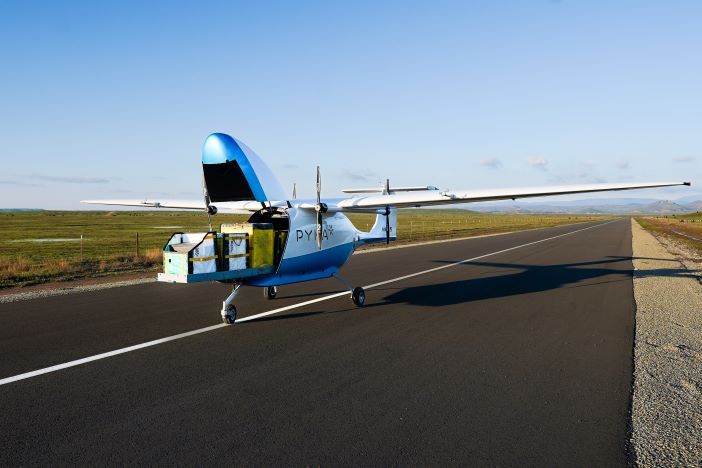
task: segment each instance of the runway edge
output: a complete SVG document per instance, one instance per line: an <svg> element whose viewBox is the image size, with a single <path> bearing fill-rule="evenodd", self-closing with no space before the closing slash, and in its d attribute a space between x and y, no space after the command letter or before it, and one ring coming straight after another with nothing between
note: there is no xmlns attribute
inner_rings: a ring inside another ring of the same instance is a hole
<svg viewBox="0 0 702 468"><path fill-rule="evenodd" d="M633 450L632 464L639 466L702 466L702 312L702 286L694 275L653 236L632 219L632 243L634 271L634 293L636 304L636 316L634 360L634 381L632 401L632 425L631 446Z"/></svg>

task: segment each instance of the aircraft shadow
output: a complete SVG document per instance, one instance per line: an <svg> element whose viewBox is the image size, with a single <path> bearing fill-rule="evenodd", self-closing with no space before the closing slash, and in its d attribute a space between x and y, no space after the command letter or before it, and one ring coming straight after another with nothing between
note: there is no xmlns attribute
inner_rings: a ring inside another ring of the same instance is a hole
<svg viewBox="0 0 702 468"><path fill-rule="evenodd" d="M486 276L453 281L446 283L407 287L391 287L377 288L372 291L388 293L379 301L369 300L364 309L384 306L392 304L407 304L431 307L439 307L492 299L535 293L565 288L578 288L607 283L612 283L632 280L633 272L630 266L633 259L646 260L660 260L655 258L627 257L621 256L595 261L550 265L540 265L476 261L460 264L454 268L475 267L491 268L477 272ZM652 270L638 271L636 275L664 277L696 277L693 272L683 268L662 268ZM259 321L274 320L282 320L355 310L355 306L341 310L305 312L263 318ZM453 261L437 261L437 263L456 263Z"/></svg>
<svg viewBox="0 0 702 468"><path fill-rule="evenodd" d="M462 264L455 267L484 267L500 269L496 271L488 271L486 276L454 281L447 283L427 285L399 289L385 297L383 302L373 304L369 306L403 303L422 306L439 307L483 300L535 293L565 288L579 288L598 284L628 281L633 277L633 271L623 263L630 262L633 257L609 257L603 260L576 263L549 265L540 265L475 261ZM683 268L664 268L637 272L637 275L664 277L696 277L693 272Z"/></svg>

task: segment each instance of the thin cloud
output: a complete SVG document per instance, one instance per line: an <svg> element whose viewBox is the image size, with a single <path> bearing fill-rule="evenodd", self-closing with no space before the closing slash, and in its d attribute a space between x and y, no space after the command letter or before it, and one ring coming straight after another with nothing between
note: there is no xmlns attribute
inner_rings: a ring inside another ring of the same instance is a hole
<svg viewBox="0 0 702 468"><path fill-rule="evenodd" d="M54 182L74 184L103 184L111 182L106 178L93 177L73 176L75 177L67 176L53 176L37 174L31 174L23 176L23 177L35 180L40 180L50 182Z"/></svg>
<svg viewBox="0 0 702 468"><path fill-rule="evenodd" d="M355 181L362 181L364 182L373 181L374 178L376 178L376 174L369 170L361 171L356 171L348 169L343 169L342 176L350 180Z"/></svg>
<svg viewBox="0 0 702 468"><path fill-rule="evenodd" d="M298 169L300 166L296 164L284 164L283 167L285 169L291 170L294 169Z"/></svg>
<svg viewBox="0 0 702 468"><path fill-rule="evenodd" d="M674 157L673 160L674 162L679 163L686 163L693 162L697 159L696 158L688 156L682 156L678 157Z"/></svg>
<svg viewBox="0 0 702 468"><path fill-rule="evenodd" d="M8 185L32 187L38 187L43 186L40 184L30 183L18 181L2 179L0 179L0 185Z"/></svg>
<svg viewBox="0 0 702 468"><path fill-rule="evenodd" d="M489 167L495 169L499 168L501 166L501 162L499 159L492 157L488 158L485 158L481 160L480 164L485 167Z"/></svg>
<svg viewBox="0 0 702 468"><path fill-rule="evenodd" d="M189 191L181 191L179 192L150 192L152 195L149 196L172 197L179 197L198 198L202 199L202 194L197 192Z"/></svg>
<svg viewBox="0 0 702 468"><path fill-rule="evenodd" d="M528 160L528 164L532 167L545 171L547 170L548 161L544 158L543 157L539 157L533 156L535 157L530 157Z"/></svg>
<svg viewBox="0 0 702 468"><path fill-rule="evenodd" d="M621 161L616 165L618 169L624 170L628 169L630 166L630 165L629 161Z"/></svg>

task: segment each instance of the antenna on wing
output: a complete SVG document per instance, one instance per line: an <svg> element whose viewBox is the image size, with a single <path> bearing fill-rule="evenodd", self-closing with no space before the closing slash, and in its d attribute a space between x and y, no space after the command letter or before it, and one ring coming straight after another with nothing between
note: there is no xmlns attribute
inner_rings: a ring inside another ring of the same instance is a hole
<svg viewBox="0 0 702 468"><path fill-rule="evenodd" d="M316 199L315 212L316 210L316 236L317 246L320 251L322 246L323 222L323 213L327 212L328 208L326 204L321 202L321 177L320 168L318 165L317 168Z"/></svg>
<svg viewBox="0 0 702 468"><path fill-rule="evenodd" d="M205 178L203 173L202 182L202 187L204 200L208 219L208 223L209 231L212 231L212 221L211 216L217 213L216 207L211 205L211 201L207 187Z"/></svg>

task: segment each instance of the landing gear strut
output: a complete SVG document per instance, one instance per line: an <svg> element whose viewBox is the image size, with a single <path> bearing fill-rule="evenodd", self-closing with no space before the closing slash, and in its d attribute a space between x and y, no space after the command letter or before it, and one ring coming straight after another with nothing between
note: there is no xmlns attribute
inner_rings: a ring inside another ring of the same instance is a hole
<svg viewBox="0 0 702 468"><path fill-rule="evenodd" d="M275 286L264 287L264 297L269 300L275 299L275 298L277 294L277 287Z"/></svg>
<svg viewBox="0 0 702 468"><path fill-rule="evenodd" d="M339 275L336 273L332 276L342 283L345 287L351 291L351 299L354 304L358 307L362 307L365 303L366 296L363 287L354 287Z"/></svg>
<svg viewBox="0 0 702 468"><path fill-rule="evenodd" d="M223 304L221 312L223 323L228 324L234 324L236 320L236 315L237 313L236 308L232 302L236 296L241 285L236 283L231 293L223 302Z"/></svg>

